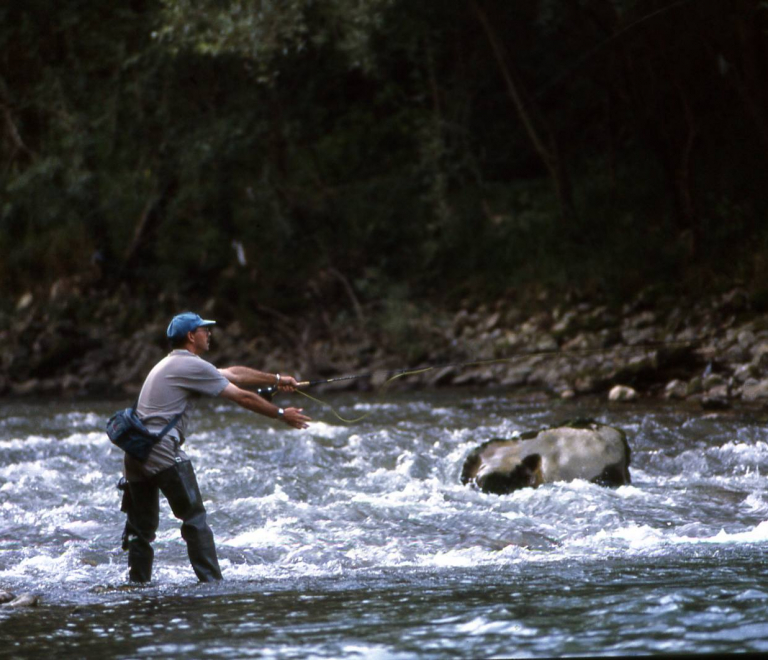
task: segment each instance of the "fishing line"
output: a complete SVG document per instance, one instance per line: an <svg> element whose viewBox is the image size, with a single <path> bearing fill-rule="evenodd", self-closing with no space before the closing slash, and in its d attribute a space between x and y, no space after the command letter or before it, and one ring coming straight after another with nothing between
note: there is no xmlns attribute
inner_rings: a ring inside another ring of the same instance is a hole
<svg viewBox="0 0 768 660"><path fill-rule="evenodd" d="M318 398L311 396L301 389L297 389L296 392L330 409L331 413L338 419L344 423L351 424L361 421L371 414L370 410L359 417L352 419L348 419L341 416L332 405ZM391 382L399 378L410 375L414 375L426 372L439 367L433 366L416 369L400 371L393 376L387 379L382 385L378 393L381 394ZM326 384L330 382L336 382L340 380L347 380L355 378L360 378L371 377L370 373L365 375L344 377L336 379L329 379L325 381L321 381L315 384ZM306 383L299 383L300 386Z"/></svg>
<svg viewBox="0 0 768 660"><path fill-rule="evenodd" d="M333 415L342 422L348 424L354 424L359 422L366 418L370 413L372 411L368 411L359 417L350 419L341 416L332 405L327 402L313 396L299 389L298 388L295 392L323 406L328 408Z"/></svg>
<svg viewBox="0 0 768 660"><path fill-rule="evenodd" d="M437 369L470 367L504 363L528 357L551 356L559 358L583 354L610 352L611 348L586 348L564 351L554 349L518 353L502 358L496 358L434 365L386 372L389 376L378 391L380 395L394 381L403 377L422 374ZM359 417L349 419L342 416L331 404L304 391L303 388L349 380L371 378L375 372L363 374L351 375L313 381L300 381L295 392L325 407L329 408L332 414L343 423L350 424L358 423L371 414L370 410ZM618 350L654 350L664 347L678 345L689 346L695 344L702 340L698 339L647 343L632 346L618 347Z"/></svg>

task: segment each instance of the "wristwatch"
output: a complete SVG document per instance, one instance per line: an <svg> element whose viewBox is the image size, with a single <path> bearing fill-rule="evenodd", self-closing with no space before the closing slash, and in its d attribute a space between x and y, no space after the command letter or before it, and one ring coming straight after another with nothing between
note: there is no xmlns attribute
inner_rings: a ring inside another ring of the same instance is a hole
<svg viewBox="0 0 768 660"><path fill-rule="evenodd" d="M285 411L283 408L278 408L277 413L277 419L281 419L281 421L284 417Z"/></svg>

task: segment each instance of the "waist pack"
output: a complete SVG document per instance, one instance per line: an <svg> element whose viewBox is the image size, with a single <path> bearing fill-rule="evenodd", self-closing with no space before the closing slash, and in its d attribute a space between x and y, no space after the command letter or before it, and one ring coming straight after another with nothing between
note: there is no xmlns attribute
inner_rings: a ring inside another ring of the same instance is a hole
<svg viewBox="0 0 768 660"><path fill-rule="evenodd" d="M134 406L118 411L109 418L106 427L106 432L111 442L142 463L146 461L154 445L164 437L178 422L183 413L175 415L159 434L151 433L137 415Z"/></svg>

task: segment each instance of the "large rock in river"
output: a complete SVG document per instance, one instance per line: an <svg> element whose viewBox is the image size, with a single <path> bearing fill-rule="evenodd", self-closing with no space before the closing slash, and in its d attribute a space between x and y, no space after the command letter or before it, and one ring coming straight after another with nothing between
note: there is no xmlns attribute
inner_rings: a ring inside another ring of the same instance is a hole
<svg viewBox="0 0 768 660"><path fill-rule="evenodd" d="M606 486L617 486L631 483L629 467L631 453L625 434L622 430L589 419L573 421L539 431L526 433L514 439L493 438L474 449L467 457L462 469L461 480L463 484L473 483L486 493L504 494L526 487L537 487L544 483L582 479Z"/></svg>

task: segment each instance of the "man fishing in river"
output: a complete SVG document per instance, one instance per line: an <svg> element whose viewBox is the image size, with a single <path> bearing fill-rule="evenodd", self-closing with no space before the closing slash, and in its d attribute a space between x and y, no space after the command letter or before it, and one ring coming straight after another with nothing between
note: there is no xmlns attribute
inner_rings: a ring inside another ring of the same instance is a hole
<svg viewBox="0 0 768 660"><path fill-rule="evenodd" d="M127 515L122 547L128 550L129 581L143 583L151 580L154 552L151 545L159 523L159 491L165 495L175 516L182 521L181 532L187 545L190 562L199 580L205 582L222 579L213 534L206 520L206 513L192 464L182 447L189 429L188 418L193 401L203 395L228 399L248 410L283 422L296 429L306 429L310 420L299 408L280 408L255 393L241 388L276 385L282 391L294 391L298 383L293 377L266 373L242 366L218 369L200 356L210 349L211 328L215 323L189 311L174 317L166 330L172 351L151 370L141 389L136 411L150 431L160 433L175 417L178 421L154 446L147 460L142 463L126 453L124 467L126 484L121 508Z"/></svg>

